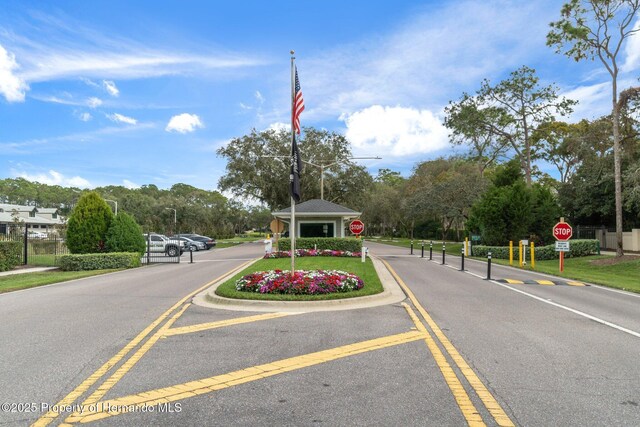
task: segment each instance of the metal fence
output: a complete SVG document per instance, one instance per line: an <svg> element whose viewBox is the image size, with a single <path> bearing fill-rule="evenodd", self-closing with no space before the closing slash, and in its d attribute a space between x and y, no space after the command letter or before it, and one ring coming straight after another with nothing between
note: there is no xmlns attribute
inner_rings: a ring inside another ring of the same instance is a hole
<svg viewBox="0 0 640 427"><path fill-rule="evenodd" d="M157 233L148 233L144 235L146 243L146 248L141 260L143 264L158 263L180 263L181 257L184 253L184 245L181 245L180 242L169 238L165 235Z"/></svg>
<svg viewBox="0 0 640 427"><path fill-rule="evenodd" d="M9 240L20 242L22 246L21 257L21 264L33 266L58 266L62 255L70 253L64 240L56 234L31 233L24 229L13 229L5 236Z"/></svg>

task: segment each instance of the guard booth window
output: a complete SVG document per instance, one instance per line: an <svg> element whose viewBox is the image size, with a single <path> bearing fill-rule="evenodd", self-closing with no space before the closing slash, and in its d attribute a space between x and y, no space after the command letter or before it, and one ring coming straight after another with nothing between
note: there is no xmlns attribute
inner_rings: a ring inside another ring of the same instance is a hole
<svg viewBox="0 0 640 427"><path fill-rule="evenodd" d="M334 223L300 223L300 237L335 237L334 230Z"/></svg>

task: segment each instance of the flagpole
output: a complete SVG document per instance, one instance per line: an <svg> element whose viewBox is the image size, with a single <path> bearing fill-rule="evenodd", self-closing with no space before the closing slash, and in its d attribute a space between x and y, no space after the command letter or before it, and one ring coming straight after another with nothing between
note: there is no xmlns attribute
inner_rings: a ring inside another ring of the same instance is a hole
<svg viewBox="0 0 640 427"><path fill-rule="evenodd" d="M294 119L295 97L295 79L294 70L295 54L294 50L290 50L291 58L291 137L291 167L290 186L292 185L293 179L293 162L297 160L294 159L294 144L295 132ZM295 267L295 241L296 237L295 214L295 201L292 194L291 197L291 220L290 227L291 249L291 276L294 277Z"/></svg>

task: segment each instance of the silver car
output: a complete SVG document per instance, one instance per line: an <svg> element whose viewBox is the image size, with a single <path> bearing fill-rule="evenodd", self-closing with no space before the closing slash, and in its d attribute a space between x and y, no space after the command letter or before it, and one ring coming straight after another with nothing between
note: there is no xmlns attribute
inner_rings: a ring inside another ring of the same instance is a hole
<svg viewBox="0 0 640 427"><path fill-rule="evenodd" d="M206 249L206 245L204 242L198 241L192 239L187 237L182 237L174 236L170 238L174 240L179 240L183 242L184 242L186 252L191 250L195 251L204 250Z"/></svg>

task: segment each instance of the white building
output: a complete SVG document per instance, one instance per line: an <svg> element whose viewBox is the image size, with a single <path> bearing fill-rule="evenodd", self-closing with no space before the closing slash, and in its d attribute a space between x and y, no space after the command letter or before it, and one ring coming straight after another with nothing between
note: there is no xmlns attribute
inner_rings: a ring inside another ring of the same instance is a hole
<svg viewBox="0 0 640 427"><path fill-rule="evenodd" d="M34 206L30 206L9 204L4 204L0 203L0 234L6 234L14 223L15 225L16 215L19 222L26 225L28 231L35 232L48 233L53 231L56 225L65 224L66 219L61 216L56 208L39 208Z"/></svg>

